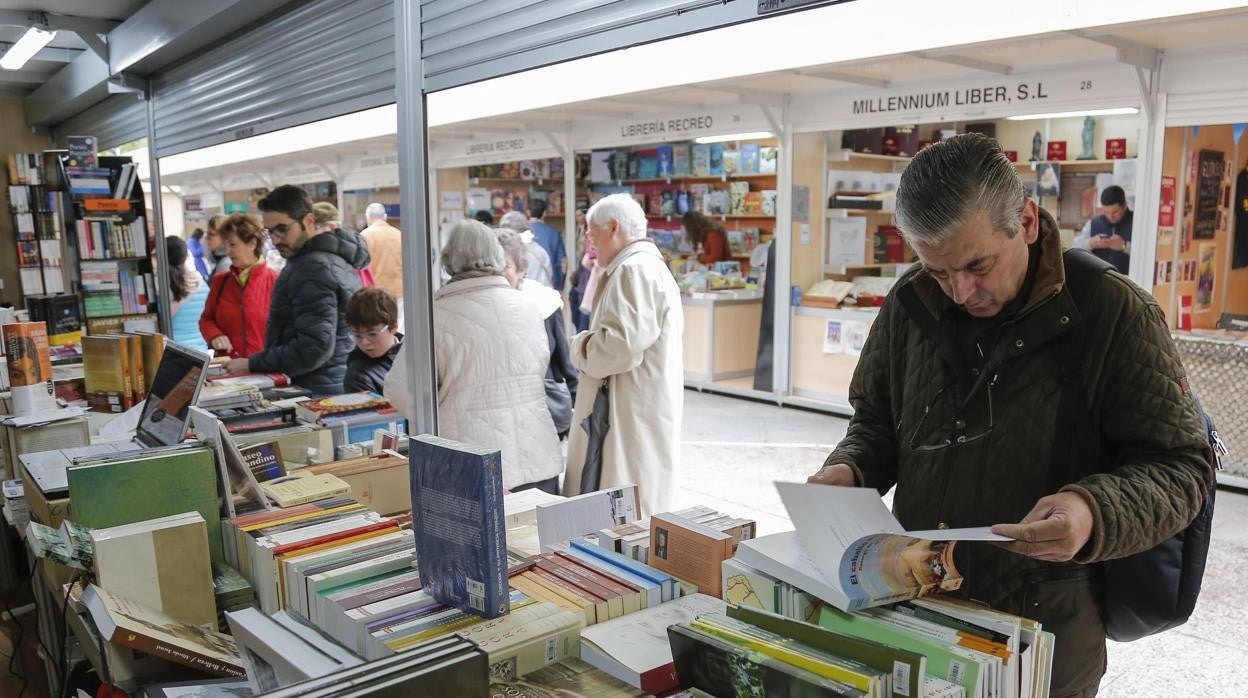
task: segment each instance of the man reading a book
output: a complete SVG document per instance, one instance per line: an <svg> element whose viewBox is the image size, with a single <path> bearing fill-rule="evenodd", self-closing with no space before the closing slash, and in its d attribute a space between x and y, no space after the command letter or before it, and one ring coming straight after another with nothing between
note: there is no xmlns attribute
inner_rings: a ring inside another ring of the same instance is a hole
<svg viewBox="0 0 1248 698"><path fill-rule="evenodd" d="M1026 196L1021 179L994 139L966 133L921 150L904 172L897 193L897 222L920 261L894 286L870 332L848 392L855 410L846 435L811 482L874 488L883 493L895 485L894 513L907 530L988 526L1014 543L958 545L955 566L965 575L960 595L1039 621L1056 636L1052 696L1094 696L1106 667L1102 591L1096 563L1149 550L1181 530L1195 517L1213 480L1212 455L1164 317L1153 299L1116 271L1098 270L1081 306L1067 285L1068 269L1097 262L1064 255L1054 218ZM1069 433L1066 397L1080 392L1101 446L1099 459L1083 452ZM1063 391L1071 363L1080 363L1075 390ZM1063 343L1078 340L1085 351L1063 353Z"/></svg>
<svg viewBox="0 0 1248 698"><path fill-rule="evenodd" d="M316 394L331 395L342 393L348 355L354 345L346 317L346 308L350 299L361 287L359 271L369 264L370 257L364 241L357 234L337 228L318 233L310 197L305 190L292 185L281 185L259 202L267 234L287 263L273 288L263 350L246 358L232 359L226 366L230 373L251 372L284 373L290 376L293 383Z"/></svg>

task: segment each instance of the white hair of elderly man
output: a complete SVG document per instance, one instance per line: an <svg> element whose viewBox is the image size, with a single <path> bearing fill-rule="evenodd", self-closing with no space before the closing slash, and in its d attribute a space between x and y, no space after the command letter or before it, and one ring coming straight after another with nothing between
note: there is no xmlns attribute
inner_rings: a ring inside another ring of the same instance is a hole
<svg viewBox="0 0 1248 698"><path fill-rule="evenodd" d="M366 207L365 214L365 219L370 225L377 222L387 220L387 214L384 204L376 202L372 202Z"/></svg>
<svg viewBox="0 0 1248 698"><path fill-rule="evenodd" d="M590 225L604 225L613 220L617 222L620 230L625 233L628 240L637 240L646 237L648 224L645 212L640 205L630 195L621 193L607 196L592 205L586 215L587 220Z"/></svg>

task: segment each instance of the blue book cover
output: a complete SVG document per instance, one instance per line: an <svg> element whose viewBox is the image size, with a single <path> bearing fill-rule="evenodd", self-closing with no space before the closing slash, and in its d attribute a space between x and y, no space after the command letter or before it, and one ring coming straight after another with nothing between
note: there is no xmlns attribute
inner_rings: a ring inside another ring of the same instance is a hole
<svg viewBox="0 0 1248 698"><path fill-rule="evenodd" d="M674 159L673 146L669 145L661 145L657 147L658 173L658 177L671 177L674 173Z"/></svg>
<svg viewBox="0 0 1248 698"><path fill-rule="evenodd" d="M691 174L694 176L706 176L710 175L710 146L706 144L694 144L691 149Z"/></svg>
<svg viewBox="0 0 1248 698"><path fill-rule="evenodd" d="M717 176L725 174L724 161L724 145L721 143L714 143L709 146L710 150L709 157L709 174L713 176Z"/></svg>
<svg viewBox="0 0 1248 698"><path fill-rule="evenodd" d="M760 173L761 160L760 157L761 153L759 144L747 144L741 145L740 167L739 172L743 174L756 174Z"/></svg>
<svg viewBox="0 0 1248 698"><path fill-rule="evenodd" d="M655 157L642 157L637 159L638 165L638 172L636 178L645 179L653 179L659 177L659 158Z"/></svg>
<svg viewBox="0 0 1248 698"><path fill-rule="evenodd" d="M691 159L690 146L688 143L672 145L673 160L672 163L672 176L689 176L691 173Z"/></svg>
<svg viewBox="0 0 1248 698"><path fill-rule="evenodd" d="M601 547L582 538L577 538L570 541L571 548L605 561L658 585L662 591L662 601L668 601L678 596L677 585L674 577L645 564L628 557Z"/></svg>
<svg viewBox="0 0 1248 698"><path fill-rule="evenodd" d="M441 603L488 618L505 616L510 610L500 451L476 447L428 435L410 439L410 458L413 521L417 550L417 563L423 588Z"/></svg>

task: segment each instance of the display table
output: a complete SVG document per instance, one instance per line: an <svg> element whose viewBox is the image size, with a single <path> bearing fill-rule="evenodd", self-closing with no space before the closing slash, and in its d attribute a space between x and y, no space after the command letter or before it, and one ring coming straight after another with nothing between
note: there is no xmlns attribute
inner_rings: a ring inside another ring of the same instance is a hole
<svg viewBox="0 0 1248 698"><path fill-rule="evenodd" d="M1229 452L1223 459L1223 466L1227 472L1240 477L1248 477L1248 403L1243 396L1245 378L1248 374L1248 341L1235 334L1208 335L1191 333L1175 333L1175 341L1191 385L1196 392L1206 412L1212 417Z"/></svg>
<svg viewBox="0 0 1248 698"><path fill-rule="evenodd" d="M791 308L792 338L790 356L792 394L799 398L812 401L845 413L851 409L848 400L849 384L858 362L858 354L871 324L878 314L878 309L831 309L803 306ZM833 333L829 334L829 323L833 324ZM855 337L860 344L854 346Z"/></svg>
<svg viewBox="0 0 1248 698"><path fill-rule="evenodd" d="M682 298L684 316L683 359L686 384L709 383L754 375L763 303L760 291L757 297L740 297L739 292L713 292Z"/></svg>

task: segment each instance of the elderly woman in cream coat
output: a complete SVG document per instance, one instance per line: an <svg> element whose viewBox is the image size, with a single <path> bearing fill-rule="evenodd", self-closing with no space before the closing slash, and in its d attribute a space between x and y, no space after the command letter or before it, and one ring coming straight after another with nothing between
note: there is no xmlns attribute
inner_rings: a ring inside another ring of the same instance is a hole
<svg viewBox="0 0 1248 698"><path fill-rule="evenodd" d="M439 435L476 446L501 449L504 488L511 491L535 487L556 494L564 460L546 402L544 380L551 357L543 317L530 296L512 288L505 276L506 257L494 230L477 221L467 220L453 226L440 261L451 280L436 293L433 304ZM386 382L386 395L407 415L405 376L402 371L392 371ZM396 356L395 367L401 366L403 358Z"/></svg>
<svg viewBox="0 0 1248 698"><path fill-rule="evenodd" d="M572 362L582 373L573 420L564 495L579 494L588 438L582 423L592 412L599 386L606 383L609 399L609 426L603 447L600 488L632 483L638 485L644 515L668 512L677 478L683 401L683 314L679 288L656 246L646 237L647 219L641 207L628 195L618 194L604 198L588 210L589 236L598 253L597 262L604 270L598 286L590 329L575 336L571 344Z"/></svg>

